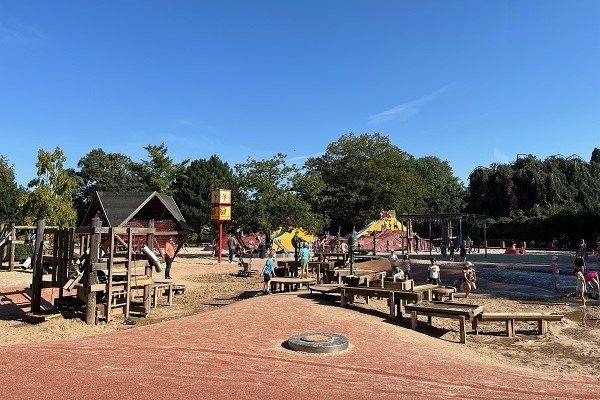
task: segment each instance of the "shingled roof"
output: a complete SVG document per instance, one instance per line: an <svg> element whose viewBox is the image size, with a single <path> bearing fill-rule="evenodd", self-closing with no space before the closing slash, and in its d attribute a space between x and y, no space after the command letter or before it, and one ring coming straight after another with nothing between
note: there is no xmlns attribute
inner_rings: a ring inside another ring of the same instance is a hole
<svg viewBox="0 0 600 400"><path fill-rule="evenodd" d="M180 225L183 230L190 230L184 218L174 200L173 197L156 192L115 192L97 191L82 222L82 226L88 225L97 213L100 212L108 226L113 227L125 226L131 219L144 220L157 220L172 219Z"/></svg>

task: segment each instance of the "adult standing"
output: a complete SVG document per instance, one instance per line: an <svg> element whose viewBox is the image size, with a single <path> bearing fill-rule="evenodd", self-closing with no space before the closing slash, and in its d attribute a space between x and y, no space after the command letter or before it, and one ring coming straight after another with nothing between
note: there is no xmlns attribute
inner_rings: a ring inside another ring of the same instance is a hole
<svg viewBox="0 0 600 400"><path fill-rule="evenodd" d="M233 263L233 261L235 253L236 245L236 241L232 233L230 233L227 241L227 245L229 253L229 263Z"/></svg>
<svg viewBox="0 0 600 400"><path fill-rule="evenodd" d="M165 279L172 279L171 275L170 274L171 269L173 260L175 255L173 244L173 240L171 237L168 242L165 245L165 262L166 266L165 271Z"/></svg>

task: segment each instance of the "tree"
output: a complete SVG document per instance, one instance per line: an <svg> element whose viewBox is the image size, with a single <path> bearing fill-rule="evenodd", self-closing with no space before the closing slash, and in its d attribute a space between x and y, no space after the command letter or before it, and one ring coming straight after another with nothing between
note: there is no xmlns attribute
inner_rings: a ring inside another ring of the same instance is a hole
<svg viewBox="0 0 600 400"><path fill-rule="evenodd" d="M418 175L423 179L425 186L425 195L424 199L427 213L454 213L461 212L465 204L466 191L457 177L453 176L453 172L449 163L433 156L427 156L415 160L415 168Z"/></svg>
<svg viewBox="0 0 600 400"><path fill-rule="evenodd" d="M245 164L239 164L235 166L236 177L240 186L240 190L248 200L245 206L246 210L241 223L252 230L264 232L269 236L273 230L281 227L300 226L312 231L317 231L321 229L318 218L311 210L310 205L292 188L292 179L299 170L294 166L286 165L286 156L280 153L271 159L258 161L249 158Z"/></svg>
<svg viewBox="0 0 600 400"><path fill-rule="evenodd" d="M39 219L45 219L47 225L61 225L66 226L75 224L76 218L76 212L72 202L75 189L81 184L81 180L73 170L63 168L66 158L61 149L57 147L52 153L42 150L38 150L37 177L27 185L31 191L25 196L20 215L25 223L30 224Z"/></svg>
<svg viewBox="0 0 600 400"><path fill-rule="evenodd" d="M594 148L594 149L591 156L590 163L595 163L600 164L600 148Z"/></svg>
<svg viewBox="0 0 600 400"><path fill-rule="evenodd" d="M150 160L137 163L135 162L130 165L132 171L137 178L142 190L155 191L166 194L173 195L173 183L185 173L186 167L189 162L187 159L179 163L174 163L172 159L167 155L168 147L163 144L157 145L149 145L143 148L148 152Z"/></svg>
<svg viewBox="0 0 600 400"><path fill-rule="evenodd" d="M188 224L198 229L198 233L202 232L203 228L211 225L210 217L211 207L210 194L212 190L222 188L231 188L234 205L236 212L232 217L237 218L236 216L239 204L243 203L236 185L232 170L228 164L219 159L217 155L212 155L208 160L202 159L192 161L187 168L185 173L177 178L174 186L176 193L175 197Z"/></svg>
<svg viewBox="0 0 600 400"><path fill-rule="evenodd" d="M329 144L325 153L322 157L309 158L305 164L307 175L321 180L325 185L319 197L327 199L328 216L333 227L341 226L345 231L350 231L354 226L360 227L374 218L383 209L394 209L401 212L419 212L425 209L424 197L425 193L424 181L415 170L412 156L391 144L389 138L378 133L357 135L350 133L341 136L336 142Z"/></svg>
<svg viewBox="0 0 600 400"><path fill-rule="evenodd" d="M0 219L3 221L13 220L17 211L18 198L22 190L18 186L15 179L14 167L8 164L8 160L4 156L0 156Z"/></svg>
<svg viewBox="0 0 600 400"><path fill-rule="evenodd" d="M133 191L140 190L141 186L131 169L132 161L129 157L120 153L107 153L102 149L94 149L79 160L78 165L80 170L77 174L82 180L81 185L76 189L74 200L79 219L83 216L93 196L96 191Z"/></svg>

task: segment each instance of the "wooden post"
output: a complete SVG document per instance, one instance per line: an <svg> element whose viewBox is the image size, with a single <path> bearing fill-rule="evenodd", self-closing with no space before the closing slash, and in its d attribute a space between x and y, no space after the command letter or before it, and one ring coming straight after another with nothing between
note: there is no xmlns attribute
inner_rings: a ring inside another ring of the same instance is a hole
<svg viewBox="0 0 600 400"><path fill-rule="evenodd" d="M16 233L15 224L11 223L10 229L11 229L10 239L8 244L9 254L9 260L8 258L9 265L9 269L11 272L14 271L15 251L15 247Z"/></svg>
<svg viewBox="0 0 600 400"><path fill-rule="evenodd" d="M39 313L41 309L41 295L42 289L43 267L43 252L44 250L43 245L45 222L43 219L37 221L36 234L36 238L34 258L32 261L33 269L31 307L31 313ZM11 253L14 255L14 244L11 244ZM15 231L13 223L12 225L12 231Z"/></svg>
<svg viewBox="0 0 600 400"><path fill-rule="evenodd" d="M411 327L414 331L416 329L417 325L417 313L416 311L412 311L411 314Z"/></svg>
<svg viewBox="0 0 600 400"><path fill-rule="evenodd" d="M86 291L87 298L86 301L86 324L91 325L96 324L97 304L96 297L97 293L92 291L91 288L97 281L97 271L94 271L92 266L99 262L99 250L101 238L101 234L96 232L95 228L101 227L102 225L100 218L96 217L91 221L91 234L89 246L89 252L88 263L86 269L87 274Z"/></svg>
<svg viewBox="0 0 600 400"><path fill-rule="evenodd" d="M466 324L465 317L460 315L459 322L460 342L464 344L466 343Z"/></svg>
<svg viewBox="0 0 600 400"><path fill-rule="evenodd" d="M390 295L390 314L391 318L394 318L395 316L395 306L396 308L395 300L395 296L394 292L391 292Z"/></svg>
<svg viewBox="0 0 600 400"><path fill-rule="evenodd" d="M144 310L147 317L150 313L151 305L151 289L149 285L145 285L143 290L144 296ZM145 274L148 278L152 278L153 272L153 267L150 263L146 263L145 270ZM154 230L152 232L147 234L147 243L150 243L150 249L153 250L152 245L154 242ZM148 220L148 228L154 229L154 224L154 220Z"/></svg>
<svg viewBox="0 0 600 400"><path fill-rule="evenodd" d="M126 319L129 318L130 312L131 280L133 248L132 241L133 241L132 228L128 227L127 229L128 241L129 244L127 252L127 273L125 287L125 314L124 316Z"/></svg>
<svg viewBox="0 0 600 400"><path fill-rule="evenodd" d="M108 272L106 294L106 304L105 315L107 323L111 321L112 303L112 295L113 271L114 255L115 239L114 228L110 226L109 231L109 249L108 268Z"/></svg>

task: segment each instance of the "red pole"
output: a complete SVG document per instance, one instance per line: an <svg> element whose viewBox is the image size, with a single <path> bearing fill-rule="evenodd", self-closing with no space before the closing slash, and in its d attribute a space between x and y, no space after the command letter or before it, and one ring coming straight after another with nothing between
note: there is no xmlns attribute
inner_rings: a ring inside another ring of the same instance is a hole
<svg viewBox="0 0 600 400"><path fill-rule="evenodd" d="M222 261L222 221L219 221L219 228L218 247L218 263L221 263Z"/></svg>

